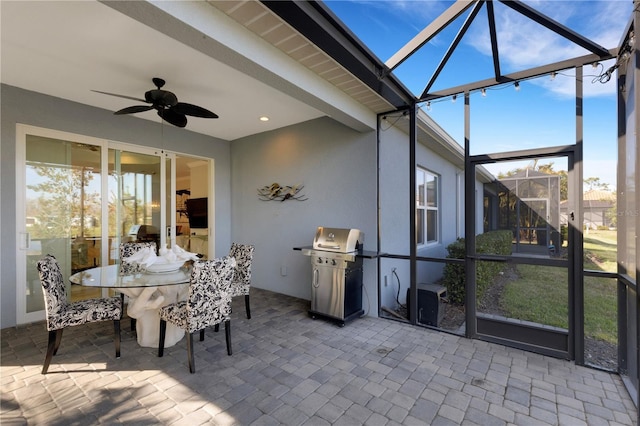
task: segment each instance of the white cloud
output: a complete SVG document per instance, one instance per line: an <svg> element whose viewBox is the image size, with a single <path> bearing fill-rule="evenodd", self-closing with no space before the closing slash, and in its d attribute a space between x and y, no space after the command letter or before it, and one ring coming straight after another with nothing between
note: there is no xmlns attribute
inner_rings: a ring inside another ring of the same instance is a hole
<svg viewBox="0 0 640 426"><path fill-rule="evenodd" d="M552 63L588 54L587 50L567 40L499 2L494 2L501 72L506 74ZM368 42L373 47L378 46L378 53L384 61L452 5L452 1L428 0L355 0L352 2L364 5L359 19L367 21L378 31ZM527 5L576 32L606 48L617 47L629 18L633 3L629 0L524 0ZM492 57L485 6L462 41L486 57L484 63L489 64ZM562 71L553 81L545 78L535 79L534 83L548 90L550 94L563 98L575 96L575 81L572 77L574 70ZM607 85L593 81L596 70L586 65L583 70L584 76L584 97L612 96L616 93L615 74ZM419 73L423 74L441 57L427 58L423 47L422 54L408 59L404 68L410 67L409 77ZM466 11L456 22L429 42L435 52L451 43L450 37L458 30L461 23L468 15ZM461 65L452 60L450 64L457 69ZM385 43L385 39L394 41L397 45ZM605 71L613 63L609 63L603 67ZM413 70L417 65L421 71Z"/></svg>
<svg viewBox="0 0 640 426"><path fill-rule="evenodd" d="M585 55L588 51L556 34L551 31L507 7L503 6L499 11L496 7L496 23L498 43L502 73L509 73ZM617 47L630 14L630 2L610 1L536 1L528 3L542 13L582 35L607 48ZM575 80L566 76L574 75L574 71L570 70L559 75L554 81L539 79L534 82L559 96L575 96ZM590 67L584 67L584 96L606 96L615 94L615 75L608 84L592 83L596 71ZM465 37L466 42L484 55L492 55L487 25L475 26L471 37ZM608 62L604 67L605 71L614 62Z"/></svg>
<svg viewBox="0 0 640 426"><path fill-rule="evenodd" d="M614 64L614 60L610 60L599 63L596 68L588 65L583 67L583 97L593 97L614 96L616 93L616 75L614 73L609 81L605 83L598 81L597 77ZM550 93L555 96L562 99L571 98L575 98L575 70L570 70L560 71L553 79L549 76L541 77L536 79L530 80L531 83L544 88Z"/></svg>

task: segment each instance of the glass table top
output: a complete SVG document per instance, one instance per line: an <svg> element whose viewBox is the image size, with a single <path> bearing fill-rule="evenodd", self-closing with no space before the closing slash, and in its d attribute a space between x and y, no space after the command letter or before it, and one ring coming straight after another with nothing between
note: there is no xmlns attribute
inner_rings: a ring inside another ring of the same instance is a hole
<svg viewBox="0 0 640 426"><path fill-rule="evenodd" d="M116 264L103 267L98 267L89 269L73 274L69 279L72 284L80 285L88 287L111 288L130 288L163 286L188 283L189 281L191 269L184 266L174 271L154 273L148 272L129 274L120 274L120 265Z"/></svg>

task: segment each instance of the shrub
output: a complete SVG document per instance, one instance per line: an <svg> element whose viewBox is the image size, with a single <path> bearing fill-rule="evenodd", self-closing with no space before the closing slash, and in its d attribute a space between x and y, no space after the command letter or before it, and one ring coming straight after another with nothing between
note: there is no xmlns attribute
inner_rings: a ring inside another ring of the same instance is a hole
<svg viewBox="0 0 640 426"><path fill-rule="evenodd" d="M499 231L492 231L476 236L476 253L483 254L510 255L512 251L512 232L508 230L501 230ZM456 304L461 305L465 304L466 289L465 291L465 264L445 264L443 282L447 290L447 296L450 302ZM504 262L480 261L476 263L476 288L477 297L481 298L486 288L492 283L495 278L504 268ZM461 238L447 246L448 253L447 258L465 259L465 240Z"/></svg>

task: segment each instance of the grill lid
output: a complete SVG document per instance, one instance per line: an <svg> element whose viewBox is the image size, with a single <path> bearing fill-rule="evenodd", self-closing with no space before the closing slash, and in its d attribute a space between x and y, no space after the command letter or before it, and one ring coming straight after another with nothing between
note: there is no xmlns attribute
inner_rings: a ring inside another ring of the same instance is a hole
<svg viewBox="0 0 640 426"><path fill-rule="evenodd" d="M342 253L349 253L362 250L364 239L364 233L357 229L331 228L319 226L317 229L313 244L313 249Z"/></svg>

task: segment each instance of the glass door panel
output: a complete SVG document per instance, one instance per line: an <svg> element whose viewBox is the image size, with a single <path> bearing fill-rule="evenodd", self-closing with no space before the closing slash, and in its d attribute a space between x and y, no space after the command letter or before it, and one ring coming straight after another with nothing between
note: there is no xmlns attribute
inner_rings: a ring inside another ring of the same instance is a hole
<svg viewBox="0 0 640 426"><path fill-rule="evenodd" d="M109 149L108 156L108 168L109 172L108 187L109 194L108 203L108 209L110 213L109 233L110 243L110 263L115 263L119 256L119 243L124 242L155 242L157 247L160 247L162 226L161 219L161 156L115 149Z"/></svg>
<svg viewBox="0 0 640 426"><path fill-rule="evenodd" d="M25 314L44 310L44 302L36 265L38 260L45 254L53 254L59 262L70 298L74 301L99 296L99 289L88 290L68 284L68 277L75 272L101 265L101 248L100 225L102 220L101 207L101 146L33 135L25 135L25 186L24 190L26 239L26 269Z"/></svg>
<svg viewBox="0 0 640 426"><path fill-rule="evenodd" d="M210 253L215 253L214 240L212 233L215 219L214 206L212 202L213 188L213 162L202 158L175 155L175 166L176 184L175 189L176 203L172 214L175 218L176 228L176 235L175 244L188 251L198 254L203 258L207 258Z"/></svg>
<svg viewBox="0 0 640 426"><path fill-rule="evenodd" d="M25 221L18 227L17 288L17 323L21 324L44 319L44 300L36 266L38 260L45 254L53 254L60 264L70 300L74 301L102 296L100 290L70 285L69 278L72 274L86 269L119 262L119 243L126 241L154 241L159 248L166 242L169 247L176 243L192 251L191 236L199 243L197 252L206 254L212 244L208 237L210 229L190 229L185 205L193 190L199 199L206 201L211 196L209 179L212 162L204 159L158 152L145 148L28 126L17 125L17 155L20 171L17 176L18 194L15 213ZM180 196L180 204L176 203L176 196Z"/></svg>

